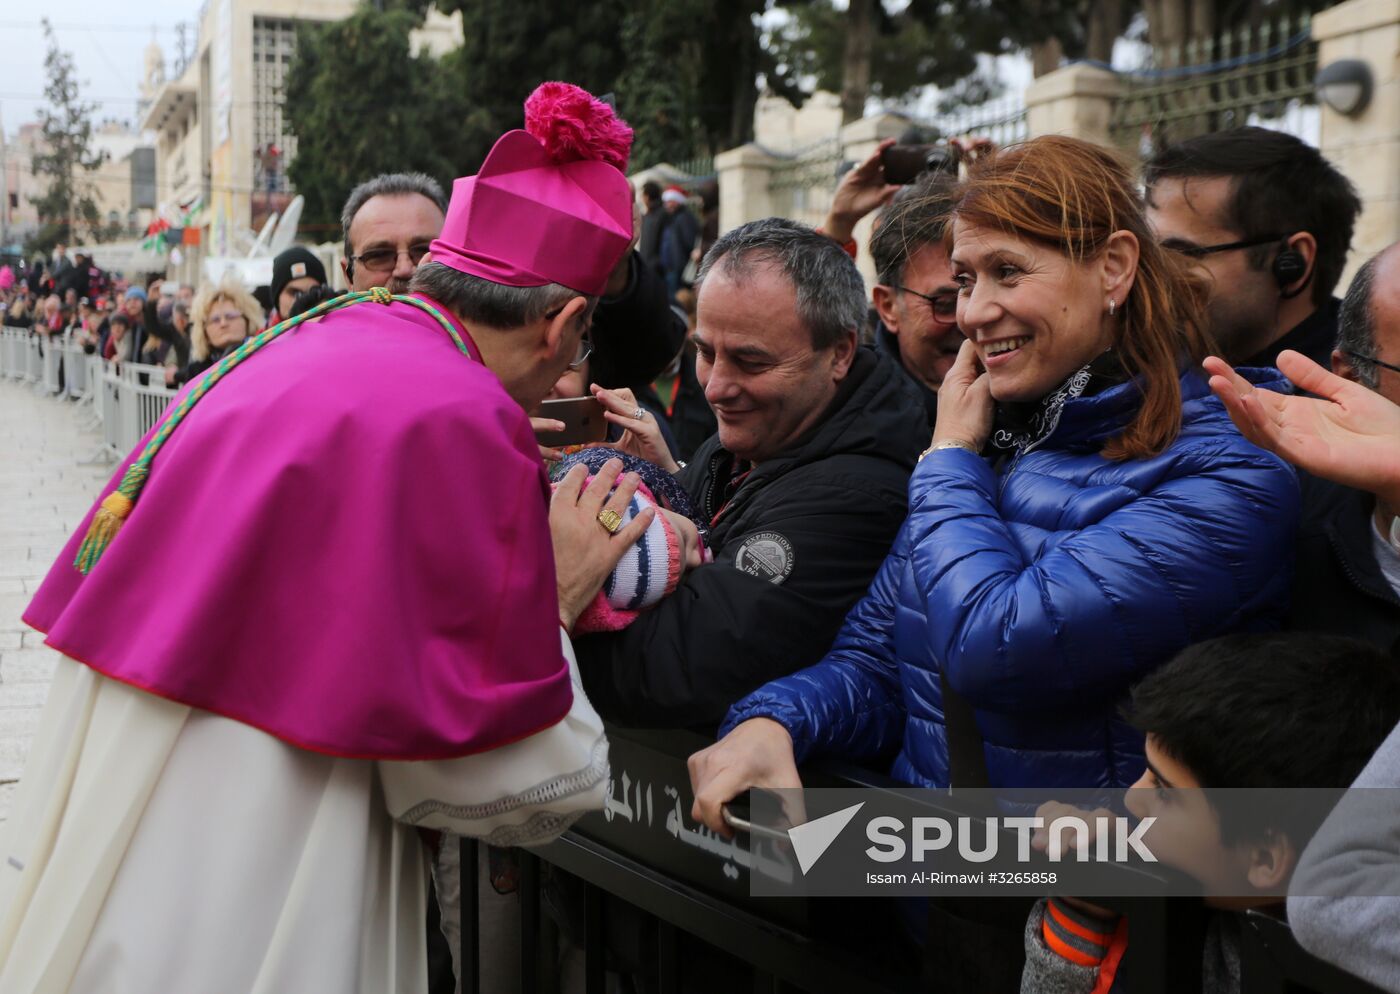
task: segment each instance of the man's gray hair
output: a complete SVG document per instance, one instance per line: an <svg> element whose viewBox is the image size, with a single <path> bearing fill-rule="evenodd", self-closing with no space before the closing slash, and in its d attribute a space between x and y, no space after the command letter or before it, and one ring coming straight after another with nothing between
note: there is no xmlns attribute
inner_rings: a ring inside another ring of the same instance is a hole
<svg viewBox="0 0 1400 994"><path fill-rule="evenodd" d="M1372 290L1377 263L1386 249L1364 263L1354 276L1341 305L1336 348L1343 353L1362 384L1372 389L1377 388L1379 371L1374 359L1376 348L1374 310L1372 304Z"/></svg>
<svg viewBox="0 0 1400 994"><path fill-rule="evenodd" d="M796 289L798 316L812 336L813 348L819 351L834 347L847 333L859 336L867 323L868 311L863 280L852 259L837 242L802 223L774 217L750 222L725 234L713 245L702 262L696 281L697 289L714 269L721 266L726 274L741 282L753 265L766 263L776 266Z"/></svg>
<svg viewBox="0 0 1400 994"><path fill-rule="evenodd" d="M585 296L591 307L597 299L555 283L534 287L512 287L499 284L453 269L439 262L425 262L416 269L411 279L409 291L423 294L445 305L469 324L475 323L502 330L518 328L532 323L575 297Z"/></svg>
<svg viewBox="0 0 1400 994"><path fill-rule="evenodd" d="M429 198L445 215L447 207L447 201L441 185L434 179L422 172L382 174L360 184L351 191L343 208L341 218L343 231L345 256L349 258L355 254L350 239L350 227L359 210L373 197L416 194Z"/></svg>

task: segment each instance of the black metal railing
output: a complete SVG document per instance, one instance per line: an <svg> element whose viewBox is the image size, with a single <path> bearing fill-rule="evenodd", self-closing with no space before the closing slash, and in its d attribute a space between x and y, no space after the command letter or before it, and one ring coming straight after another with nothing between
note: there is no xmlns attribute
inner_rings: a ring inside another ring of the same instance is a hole
<svg viewBox="0 0 1400 994"><path fill-rule="evenodd" d="M602 994L607 970L619 965L608 944L620 925L648 949L625 967L643 991L678 992L704 951L744 967L745 990L855 994L962 991L972 988L950 980L946 966L969 936L942 928L947 918L930 910L923 949L914 955L894 955L898 916L893 899L752 898L745 849L686 826L691 803L686 757L709 742L691 733L637 731L609 729L614 777L606 812L585 817L571 831L547 846L518 851L521 938L520 989L527 994L558 991L556 927L541 910L546 880L568 882L577 910L570 940L582 950L586 991ZM1120 969L1129 994L1196 994L1201 991L1206 911L1199 898L1154 896L1093 899L1129 917L1131 938ZM1296 944L1285 921L1253 911L1245 917L1241 935L1242 994L1380 994L1376 988L1313 957ZM477 898L478 843L462 839L462 992L479 994L480 926ZM815 764L802 770L806 786L894 790L901 785L869 771L833 764ZM954 818L972 813L941 795L929 801L930 813ZM1142 867L1101 864L1103 874L1144 873ZM1003 905L1023 922L1026 903ZM956 901L1012 901L1002 897Z"/></svg>

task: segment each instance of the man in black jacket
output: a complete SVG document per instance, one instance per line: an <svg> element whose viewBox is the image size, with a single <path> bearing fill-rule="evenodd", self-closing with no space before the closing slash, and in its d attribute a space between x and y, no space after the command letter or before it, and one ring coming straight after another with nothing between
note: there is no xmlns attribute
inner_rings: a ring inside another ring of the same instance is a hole
<svg viewBox="0 0 1400 994"><path fill-rule="evenodd" d="M1395 527L1397 511L1371 494L1303 474L1304 517L1300 530L1290 627L1360 637L1400 656L1400 528ZM1358 270L1342 304L1339 336L1331 359L1334 373L1372 389L1394 403L1400 404L1400 246L1397 242L1367 262Z"/></svg>
<svg viewBox="0 0 1400 994"><path fill-rule="evenodd" d="M922 402L897 362L857 343L866 313L864 287L854 264L837 243L798 223L769 218L740 227L718 240L702 267L696 332L697 374L718 419L719 432L701 447L679 478L712 526L708 542L715 560L688 573L675 592L619 632L585 636L575 641L586 690L600 714L621 724L655 727L715 724L734 700L768 680L813 663L826 652L846 612L865 592L905 517L907 480L928 436Z"/></svg>

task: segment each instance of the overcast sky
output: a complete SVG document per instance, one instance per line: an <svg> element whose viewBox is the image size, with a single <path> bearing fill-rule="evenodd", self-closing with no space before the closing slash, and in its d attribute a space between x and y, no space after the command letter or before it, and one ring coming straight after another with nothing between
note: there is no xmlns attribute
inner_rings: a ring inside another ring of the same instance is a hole
<svg viewBox="0 0 1400 994"><path fill-rule="evenodd" d="M196 0L65 0L57 4L29 4L0 0L0 117L7 135L13 135L20 125L36 119L45 82L44 63L46 47L40 19L47 6L60 47L73 55L83 98L100 104L97 120L109 117L129 121L134 120L146 46L154 37L163 48L168 71L176 53L175 25L182 20L190 22L190 43L192 48L194 24L201 4Z"/></svg>

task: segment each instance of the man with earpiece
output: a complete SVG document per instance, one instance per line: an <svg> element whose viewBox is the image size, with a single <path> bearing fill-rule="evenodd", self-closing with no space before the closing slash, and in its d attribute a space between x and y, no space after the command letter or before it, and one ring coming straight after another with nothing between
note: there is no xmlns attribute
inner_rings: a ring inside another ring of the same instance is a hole
<svg viewBox="0 0 1400 994"><path fill-rule="evenodd" d="M1243 127L1193 138L1162 148L1144 167L1149 219L1163 245L1198 261L1214 283L1209 308L1210 329L1226 359L1236 366L1275 366L1278 353L1292 348L1326 367L1337 339L1339 302L1333 294L1342 274L1361 204L1352 183L1315 148L1290 135L1257 127Z"/></svg>

